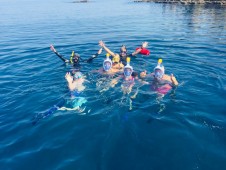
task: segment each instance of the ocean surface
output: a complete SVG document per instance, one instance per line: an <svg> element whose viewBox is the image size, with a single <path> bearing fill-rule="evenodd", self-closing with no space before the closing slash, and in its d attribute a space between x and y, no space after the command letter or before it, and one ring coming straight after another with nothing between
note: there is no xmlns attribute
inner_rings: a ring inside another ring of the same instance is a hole
<svg viewBox="0 0 226 170"><path fill-rule="evenodd" d="M69 0L0 0L0 170L146 170L221 170L226 169L226 24L226 8L218 6L208 6L204 5L190 6L175 4L137 3L127 0L94 0L87 3L73 3ZM129 52L133 52L135 48L140 46L142 42L149 41L150 56L139 55L135 58L131 58L131 64L136 72L146 70L150 73L156 65L159 58L163 58L163 62L167 75L173 73L179 82L179 86L161 98L147 85L136 83L131 94L138 90L136 98L132 100L132 107L128 96L122 94L120 81L113 89L108 86L109 80L92 71L101 67L105 56L105 51L90 63L81 63L81 71L86 77L85 90L82 94L87 101L80 110L72 111L58 110L48 117L40 119L36 125L32 124L32 118L43 113L68 96L68 88L64 76L73 67L69 64L64 64L49 48L52 43L58 51L68 59L71 54L72 50L80 54L83 59L87 59L98 51L98 40L103 40L112 51L119 52L120 45L125 44Z"/></svg>

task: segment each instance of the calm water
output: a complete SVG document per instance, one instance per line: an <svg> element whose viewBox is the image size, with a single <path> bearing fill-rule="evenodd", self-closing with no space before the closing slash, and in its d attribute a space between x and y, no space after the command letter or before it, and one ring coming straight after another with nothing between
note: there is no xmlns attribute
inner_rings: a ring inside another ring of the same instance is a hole
<svg viewBox="0 0 226 170"><path fill-rule="evenodd" d="M158 170L174 170L178 169L189 170L195 169L210 170L226 169L226 69L226 8L202 6L190 6L147 3L135 3L125 0L110 1L104 0L97 0L86 4L72 3L66 0L35 1L31 0L1 0L0 5L0 108L0 170L23 169L38 170L42 169L93 170ZM129 111L128 100L124 99L120 89L120 84L104 92L100 92L101 88L96 86L98 77L89 72L102 66L104 53L90 64L82 64L82 71L90 81L84 93L87 99L86 109L82 114L75 111L58 111L50 117L42 120L35 126L30 123L33 116L48 109L66 95L68 91L64 76L71 67L62 63L49 49L49 44L54 44L59 52L69 57L72 50L76 51L84 58L88 58L99 49L98 41L102 39L113 51L118 52L120 46L124 43L131 52L144 41L148 41L152 53L150 57L139 56L130 62L136 71L141 71L145 69L152 72L158 58L162 57L167 74L174 73L180 84L176 90L168 94L159 102L148 86L140 87L137 97L133 102L133 109Z"/></svg>

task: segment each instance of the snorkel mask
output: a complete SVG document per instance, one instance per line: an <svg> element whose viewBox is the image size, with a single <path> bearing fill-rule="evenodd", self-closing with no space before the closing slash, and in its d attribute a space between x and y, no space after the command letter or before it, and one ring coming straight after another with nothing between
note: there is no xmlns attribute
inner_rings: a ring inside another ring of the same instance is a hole
<svg viewBox="0 0 226 170"><path fill-rule="evenodd" d="M127 57L127 64L124 68L124 76L126 77L130 77L132 75L133 71L133 67L131 66L130 65L130 59L131 58Z"/></svg>
<svg viewBox="0 0 226 170"><path fill-rule="evenodd" d="M105 71L109 71L110 70L112 66L112 62L111 59L109 59L110 54L107 53L106 56L108 57L104 60L103 65L104 72Z"/></svg>
<svg viewBox="0 0 226 170"><path fill-rule="evenodd" d="M154 73L154 77L158 79L161 79L163 76L163 71L159 68L155 68Z"/></svg>
<svg viewBox="0 0 226 170"><path fill-rule="evenodd" d="M162 64L162 59L159 59L158 62L157 66L154 68L154 77L158 79L161 79L165 73L165 70L163 65Z"/></svg>
<svg viewBox="0 0 226 170"><path fill-rule="evenodd" d="M82 73L80 72L76 72L76 74L75 72L73 76L74 80L77 80L83 77Z"/></svg>
<svg viewBox="0 0 226 170"><path fill-rule="evenodd" d="M76 64L78 64L79 63L80 55L76 53L75 54L73 50L70 58L70 62Z"/></svg>

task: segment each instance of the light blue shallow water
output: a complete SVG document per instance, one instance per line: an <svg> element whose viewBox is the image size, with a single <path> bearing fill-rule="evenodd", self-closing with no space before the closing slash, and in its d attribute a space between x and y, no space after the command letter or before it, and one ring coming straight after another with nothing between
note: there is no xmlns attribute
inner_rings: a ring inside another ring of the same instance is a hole
<svg viewBox="0 0 226 170"><path fill-rule="evenodd" d="M0 5L0 124L0 169L73 169L122 170L127 169L152 170L159 169L163 170L188 169L218 170L226 168L226 97L226 8L211 6L188 6L171 4L135 3L125 0L109 1L99 0L81 4L63 0L38 2L25 0L18 1L8 0L1 0ZM88 58L99 49L98 41L102 39L113 51L118 52L119 47L124 43L131 52L144 41L149 41L150 57L139 56L131 59L131 63L136 71L141 71L145 69L152 72L158 58L162 57L167 74L174 73L180 84L176 91L166 95L159 104L156 100L156 94L151 91L149 86L142 87L133 103L133 108L130 112L127 101L123 100L119 85L105 92L99 92L100 87L96 87L97 78L89 71L101 67L104 54L94 60L92 64L82 63L82 71L89 80L84 95L87 99L85 115L70 111L58 111L49 118L41 120L36 126L32 126L31 121L33 116L48 109L66 95L68 91L64 76L71 67L62 63L49 48L49 44L54 44L59 52L69 57L73 49L84 58Z"/></svg>

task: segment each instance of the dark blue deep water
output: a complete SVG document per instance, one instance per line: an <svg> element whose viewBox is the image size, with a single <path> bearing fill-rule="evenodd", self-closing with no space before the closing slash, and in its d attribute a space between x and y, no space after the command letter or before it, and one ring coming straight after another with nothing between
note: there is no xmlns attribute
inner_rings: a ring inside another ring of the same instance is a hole
<svg viewBox="0 0 226 170"><path fill-rule="evenodd" d="M187 6L175 4L134 3L128 0L96 0L89 3L72 3L68 0L1 0L0 5L0 170L48 170L52 169L65 170L219 170L226 169L226 19L226 8L215 6ZM103 40L112 51L118 52L121 45L125 44L131 52L144 41L148 41L151 55L147 57L140 55L131 59L131 64L137 72L147 69L150 73L155 66L158 58L162 58L167 74L174 73L180 84L177 89L169 93L160 101L148 85L140 87L138 95L133 101L133 109L129 110L128 98L123 97L119 83L115 88L102 91L103 87L98 76L91 71L101 67L106 53L103 53L91 63L83 63L81 70L86 75L88 80L84 94L88 102L84 106L84 112L58 110L51 116L41 120L34 126L31 122L32 118L39 113L47 110L67 95L68 89L64 77L65 73L71 69L71 65L65 65L48 47L53 43L59 52L69 58L73 49L84 58L88 58L99 49L98 40Z"/></svg>

